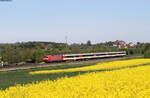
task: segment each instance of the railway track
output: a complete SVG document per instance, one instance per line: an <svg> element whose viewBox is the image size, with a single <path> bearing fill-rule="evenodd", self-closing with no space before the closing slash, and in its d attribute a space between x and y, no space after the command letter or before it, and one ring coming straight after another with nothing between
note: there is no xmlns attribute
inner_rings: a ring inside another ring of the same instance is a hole
<svg viewBox="0 0 150 98"><path fill-rule="evenodd" d="M87 64L85 63L89 64L87 63L93 63L104 62L109 61L122 60L126 59L139 58L143 56L124 56L126 57L121 57L107 58L97 59L85 61L81 61L67 62L56 63L42 64L28 65L16 66L12 66L8 67L10 66L4 67L0 67L0 71L9 71L13 70L26 69L35 68L42 67L57 66L65 65L65 64L69 65L70 63L70 65L75 64L84 64L82 63Z"/></svg>

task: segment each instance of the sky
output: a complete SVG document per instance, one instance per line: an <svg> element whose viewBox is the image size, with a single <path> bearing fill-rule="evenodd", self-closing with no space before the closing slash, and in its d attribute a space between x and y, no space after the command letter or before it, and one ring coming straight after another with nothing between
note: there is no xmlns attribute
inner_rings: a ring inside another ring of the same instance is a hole
<svg viewBox="0 0 150 98"><path fill-rule="evenodd" d="M12 43L16 42L39 41L65 42L66 35L68 39L68 43L84 43L88 40L91 40L92 43L96 43L108 41L123 40L129 42L150 42L150 0L12 0L12 2L5 2L0 1L0 43Z"/></svg>

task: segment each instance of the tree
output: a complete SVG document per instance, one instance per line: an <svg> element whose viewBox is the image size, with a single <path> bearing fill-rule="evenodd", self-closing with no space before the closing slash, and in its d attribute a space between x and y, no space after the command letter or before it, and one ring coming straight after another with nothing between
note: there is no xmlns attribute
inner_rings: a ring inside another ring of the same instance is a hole
<svg viewBox="0 0 150 98"><path fill-rule="evenodd" d="M146 51L144 55L145 58L150 58L150 49Z"/></svg>
<svg viewBox="0 0 150 98"><path fill-rule="evenodd" d="M43 50L38 48L38 49L34 51L32 58L33 61L35 61L35 63L41 62L44 55L44 51Z"/></svg>
<svg viewBox="0 0 150 98"><path fill-rule="evenodd" d="M4 62L8 62L10 65L10 63L14 63L13 57L15 54L14 55L14 50L12 46L11 45L7 45L3 47L5 48L2 50L2 59Z"/></svg>
<svg viewBox="0 0 150 98"><path fill-rule="evenodd" d="M144 46L144 49L145 51L150 50L150 43L146 43Z"/></svg>
<svg viewBox="0 0 150 98"><path fill-rule="evenodd" d="M116 42L109 41L105 43L106 45L106 46L110 47L114 45L115 43Z"/></svg>
<svg viewBox="0 0 150 98"><path fill-rule="evenodd" d="M91 46L92 45L90 40L87 41L87 46Z"/></svg>

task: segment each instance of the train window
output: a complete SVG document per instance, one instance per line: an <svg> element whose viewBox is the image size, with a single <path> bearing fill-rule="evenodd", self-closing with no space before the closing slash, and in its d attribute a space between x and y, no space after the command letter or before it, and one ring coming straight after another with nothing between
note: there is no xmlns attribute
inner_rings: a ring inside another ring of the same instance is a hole
<svg viewBox="0 0 150 98"><path fill-rule="evenodd" d="M46 58L48 58L48 56L43 57Z"/></svg>

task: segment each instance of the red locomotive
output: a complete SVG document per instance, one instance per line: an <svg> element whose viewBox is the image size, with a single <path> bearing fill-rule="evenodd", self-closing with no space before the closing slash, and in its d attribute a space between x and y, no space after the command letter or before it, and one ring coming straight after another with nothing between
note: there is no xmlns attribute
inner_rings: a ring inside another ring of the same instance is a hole
<svg viewBox="0 0 150 98"><path fill-rule="evenodd" d="M111 57L119 57L126 56L126 52L124 51L121 51L117 52L106 52L92 53L86 53L74 54L70 54L56 55L48 55L42 59L44 60L42 61L49 62L62 61L66 61L75 60L73 61L77 60L92 59L100 58Z"/></svg>

